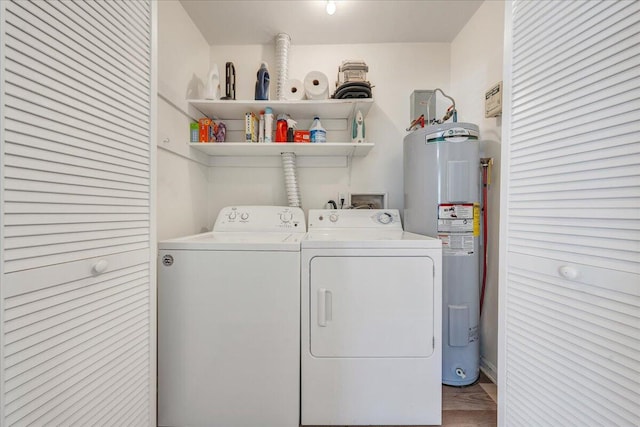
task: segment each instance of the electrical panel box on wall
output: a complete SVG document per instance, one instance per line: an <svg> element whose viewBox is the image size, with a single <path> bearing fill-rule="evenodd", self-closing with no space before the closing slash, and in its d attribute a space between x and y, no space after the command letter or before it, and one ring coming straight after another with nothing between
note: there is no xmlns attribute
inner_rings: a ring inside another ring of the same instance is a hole
<svg viewBox="0 0 640 427"><path fill-rule="evenodd" d="M359 209L384 209L388 208L387 197L387 193L384 192L380 193L351 193L349 196L348 206L352 208Z"/></svg>
<svg viewBox="0 0 640 427"><path fill-rule="evenodd" d="M429 122L436 117L436 98L433 90L414 90L410 97L410 122L411 122L424 114L425 122Z"/></svg>
<svg viewBox="0 0 640 427"><path fill-rule="evenodd" d="M485 118L496 117L501 116L502 112L502 82L500 82L490 88L485 94Z"/></svg>

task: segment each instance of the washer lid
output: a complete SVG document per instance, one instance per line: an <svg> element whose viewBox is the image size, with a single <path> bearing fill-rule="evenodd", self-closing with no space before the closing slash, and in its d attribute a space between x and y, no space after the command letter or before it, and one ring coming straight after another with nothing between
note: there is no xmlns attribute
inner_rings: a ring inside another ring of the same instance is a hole
<svg viewBox="0 0 640 427"><path fill-rule="evenodd" d="M205 250L231 250L240 251L244 250L269 251L299 251L301 239L304 237L305 233L269 232L209 232L200 234L167 240L159 242L159 249Z"/></svg>
<svg viewBox="0 0 640 427"><path fill-rule="evenodd" d="M424 249L441 248L441 241L438 239L400 230L358 229L343 229L341 230L313 230L308 232L302 243L302 248L410 248L420 248Z"/></svg>

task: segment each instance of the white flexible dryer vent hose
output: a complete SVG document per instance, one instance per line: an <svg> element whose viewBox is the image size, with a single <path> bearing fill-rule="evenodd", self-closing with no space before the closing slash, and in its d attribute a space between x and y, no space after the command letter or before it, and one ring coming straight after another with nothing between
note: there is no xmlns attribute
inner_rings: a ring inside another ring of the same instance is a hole
<svg viewBox="0 0 640 427"><path fill-rule="evenodd" d="M285 183L285 187L287 195L289 206L294 207L301 207L301 202L300 193L297 180L296 163L296 157L294 152L283 152L281 155L282 159Z"/></svg>
<svg viewBox="0 0 640 427"><path fill-rule="evenodd" d="M285 33L279 33L276 37L275 44L276 48L275 51L277 72L276 89L276 100L284 100L286 93L285 86L288 79L289 58L289 54L291 39L289 35Z"/></svg>

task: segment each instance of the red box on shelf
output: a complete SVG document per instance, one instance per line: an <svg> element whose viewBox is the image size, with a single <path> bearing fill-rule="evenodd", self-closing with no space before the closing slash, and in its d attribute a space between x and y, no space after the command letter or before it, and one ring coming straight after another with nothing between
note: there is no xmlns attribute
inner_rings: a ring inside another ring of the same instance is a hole
<svg viewBox="0 0 640 427"><path fill-rule="evenodd" d="M309 143L310 141L310 131L306 130L298 130L294 131L294 142L299 143Z"/></svg>

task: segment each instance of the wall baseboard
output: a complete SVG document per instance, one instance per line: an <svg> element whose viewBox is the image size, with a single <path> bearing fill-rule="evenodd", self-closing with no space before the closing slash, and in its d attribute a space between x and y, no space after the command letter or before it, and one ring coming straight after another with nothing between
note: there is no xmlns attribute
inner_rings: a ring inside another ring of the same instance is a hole
<svg viewBox="0 0 640 427"><path fill-rule="evenodd" d="M485 359L486 358L481 357L480 362L480 369L493 383L497 384L498 382L497 368L490 362Z"/></svg>

